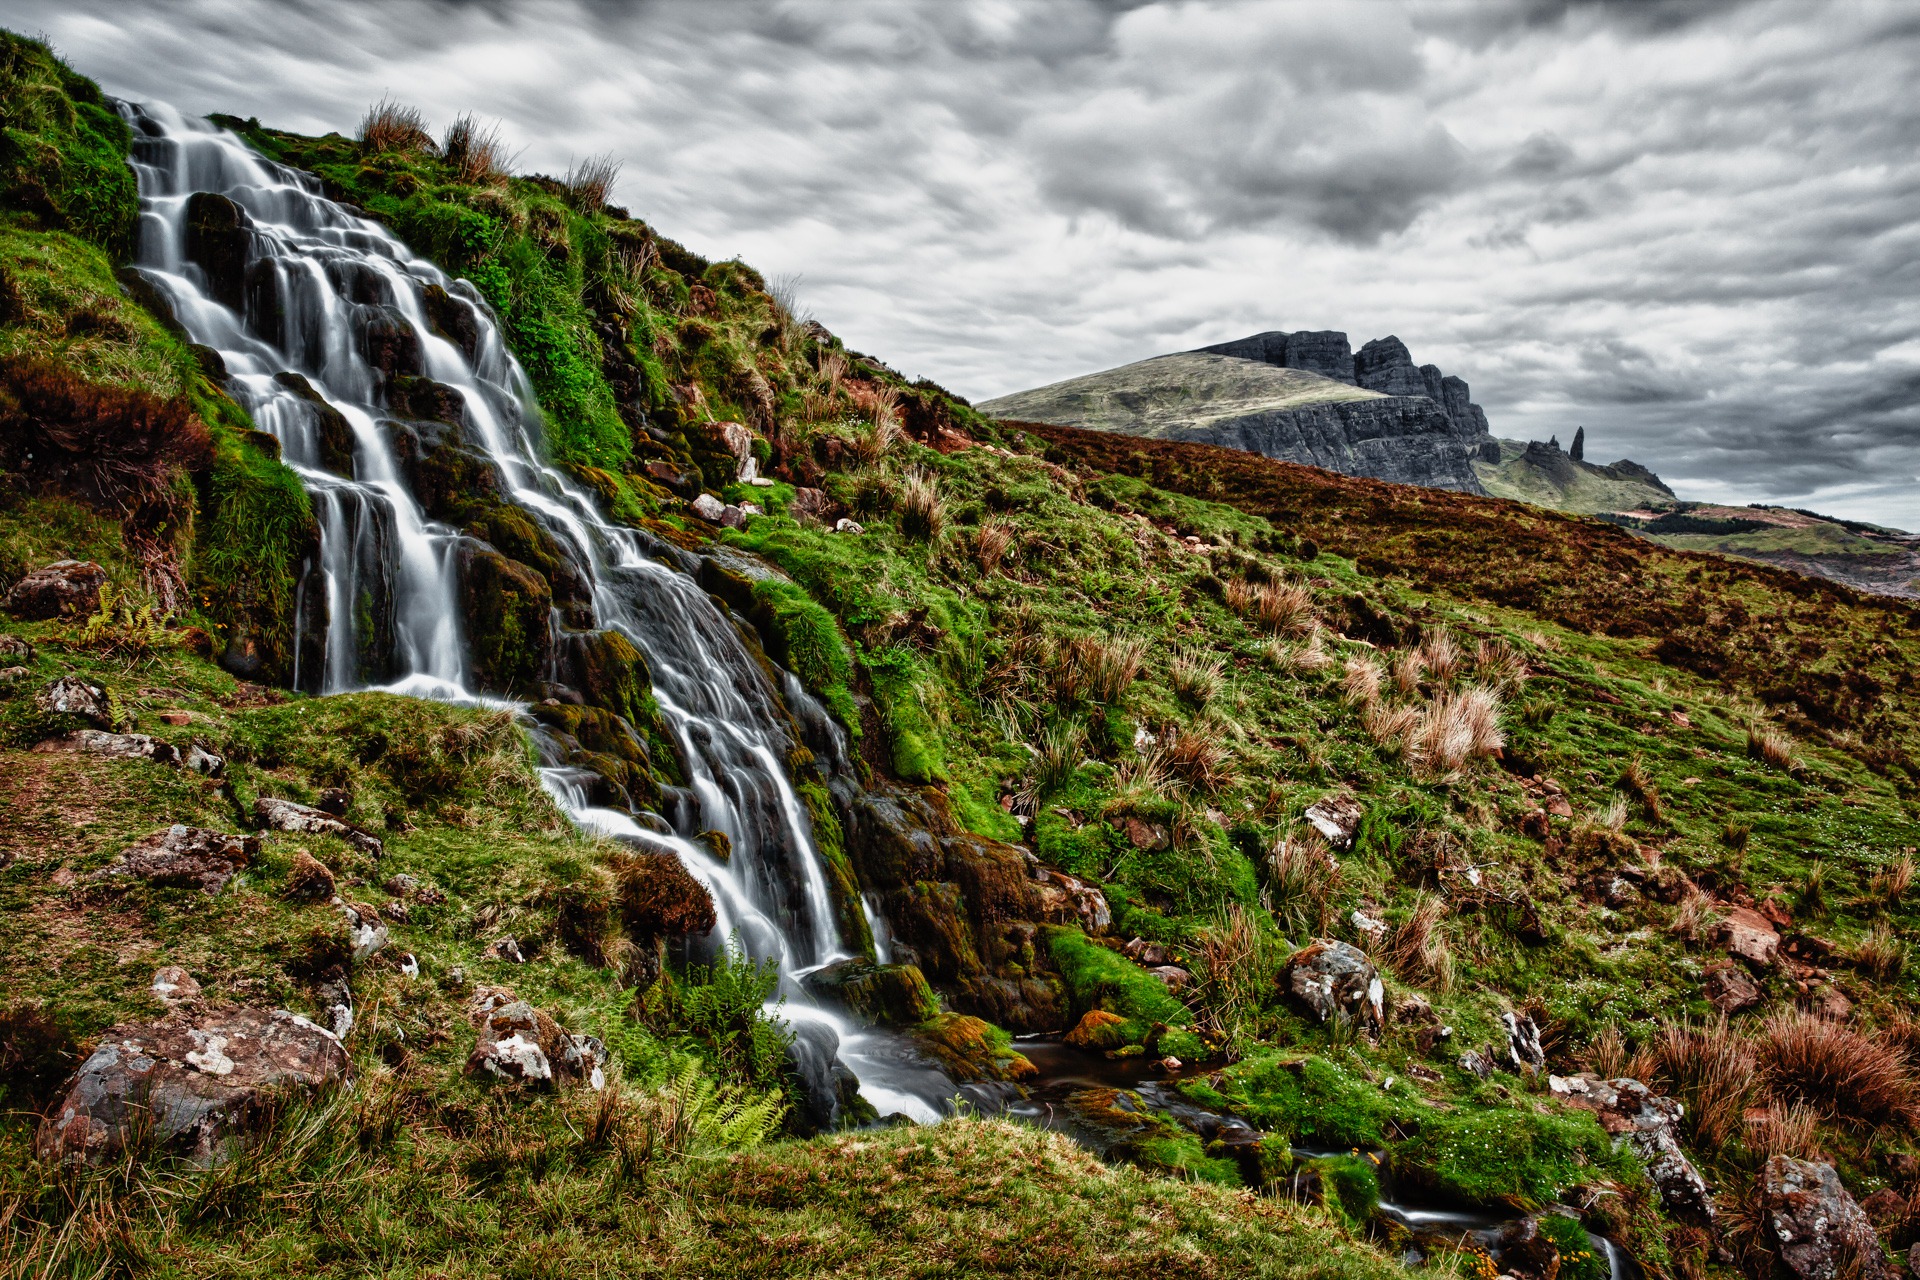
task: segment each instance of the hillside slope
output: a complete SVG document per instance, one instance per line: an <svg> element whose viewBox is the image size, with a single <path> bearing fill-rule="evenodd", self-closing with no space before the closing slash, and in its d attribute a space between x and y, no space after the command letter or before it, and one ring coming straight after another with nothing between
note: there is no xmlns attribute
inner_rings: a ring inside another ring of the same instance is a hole
<svg viewBox="0 0 1920 1280"><path fill-rule="evenodd" d="M1779 570L1671 550L1607 524L1471 495L1341 476L1208 445L994 420L798 322L744 263L704 263L575 180L511 176L375 112L360 139L234 126L474 285L537 389L552 457L724 612L794 736L781 759L831 874L823 886L861 955L833 976L848 1023L939 1062L973 1102L1061 1127L1126 1170L999 1119L824 1134L837 1083L793 1025L765 1012L777 974L703 945L716 902L686 870L729 856L722 831L667 857L569 825L533 767L534 733L573 738L569 777L634 829L687 802L686 762L659 730L658 671L611 643L562 680L545 661L482 667L496 705L459 707L368 690L318 697L287 687L305 624L290 584L324 528L211 363L110 282L121 249L38 208L10 208L1 335L8 440L39 433L1 458L0 899L17 928L1 931L0 1266L22 1274L490 1272L1390 1276L1412 1257L1481 1276L1603 1280L1602 1233L1653 1278L1775 1274L1766 1170L1774 1158L1818 1159L1875 1217L1850 1266L1905 1245L1920 1184L1915 971L1920 613ZM213 1169L129 1119L100 1167L61 1169L34 1154L82 1058L159 1019L175 1027L275 1007L316 1021L357 1083L247 1110ZM472 650L505 657L571 634L569 563L510 500L459 422L441 422L439 520L550 616L462 605ZM1657 1160L1613 1137L1563 1079L1585 1070L1672 1096ZM511 1077L527 1038L598 1061L605 1086ZM58 559L97 562L106 589L64 612L28 576ZM1496 1242L1408 1225L1407 1196L1513 1223ZM9 88L87 92L37 45L7 40ZM147 878L128 854L216 836L217 861ZM76 460L103 441L143 465L101 471Z"/></svg>

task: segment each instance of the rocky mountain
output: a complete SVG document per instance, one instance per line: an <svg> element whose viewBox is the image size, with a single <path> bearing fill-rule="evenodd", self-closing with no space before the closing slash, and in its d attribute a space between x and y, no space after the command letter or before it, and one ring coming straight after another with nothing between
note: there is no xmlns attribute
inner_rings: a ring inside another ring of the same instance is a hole
<svg viewBox="0 0 1920 1280"><path fill-rule="evenodd" d="M1556 437L1544 442L1493 441L1491 448L1484 446L1472 465L1486 493L1577 514L1590 514L1665 507L1679 502L1671 490L1649 469L1627 459L1604 465L1587 462L1583 456L1583 428L1572 447L1564 450Z"/></svg>
<svg viewBox="0 0 1920 1280"><path fill-rule="evenodd" d="M1004 419L1071 425L1154 438L1216 444L1350 474L1476 493L1486 491L1473 462L1494 447L1483 410L1471 400L1469 384L1430 365L1418 366L1397 336L1373 340L1354 353L1345 333L1333 331L1272 332L1161 357L982 402L980 410Z"/></svg>

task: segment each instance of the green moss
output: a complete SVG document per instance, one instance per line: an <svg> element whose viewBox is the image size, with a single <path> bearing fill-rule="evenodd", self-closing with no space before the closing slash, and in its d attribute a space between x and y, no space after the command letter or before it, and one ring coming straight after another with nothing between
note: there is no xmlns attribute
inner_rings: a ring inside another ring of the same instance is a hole
<svg viewBox="0 0 1920 1280"><path fill-rule="evenodd" d="M794 673L810 691L818 695L856 738L860 733L860 719L848 685L852 677L852 656L835 617L797 585L770 577L753 582L751 592L771 656Z"/></svg>
<svg viewBox="0 0 1920 1280"><path fill-rule="evenodd" d="M1616 1152L1599 1124L1588 1114L1545 1115L1523 1108L1465 1109L1426 1116L1418 1134L1391 1149L1395 1173L1466 1202L1487 1204L1504 1203L1532 1209L1550 1201L1565 1188L1600 1175L1645 1180L1632 1156Z"/></svg>
<svg viewBox="0 0 1920 1280"><path fill-rule="evenodd" d="M1303 1162L1299 1167L1320 1179L1324 1205L1356 1228L1364 1227L1377 1211L1380 1198L1379 1182L1374 1158L1368 1155L1353 1154L1319 1157Z"/></svg>
<svg viewBox="0 0 1920 1280"><path fill-rule="evenodd" d="M1157 1024L1171 1029L1186 1027L1192 1019L1189 1010L1170 994L1164 983L1124 957L1089 940L1079 929L1048 926L1044 931L1049 956L1064 981L1074 1018L1095 1007L1118 1014L1128 1020L1122 1031L1127 1043L1141 1043ZM1204 1057L1196 1045L1179 1042L1194 1057Z"/></svg>
<svg viewBox="0 0 1920 1280"><path fill-rule="evenodd" d="M1396 1121L1413 1119L1420 1109L1326 1057L1267 1050L1228 1067L1211 1079L1218 1083L1186 1082L1182 1089L1199 1101L1232 1110L1262 1129L1283 1135L1298 1145L1323 1148L1376 1148L1384 1145Z"/></svg>
<svg viewBox="0 0 1920 1280"><path fill-rule="evenodd" d="M27 213L43 228L69 231L106 249L116 260L129 257L138 210L134 178L125 160L130 134L94 83L73 72L42 43L0 30L0 208Z"/></svg>
<svg viewBox="0 0 1920 1280"><path fill-rule="evenodd" d="M1569 1280L1607 1280L1611 1274L1611 1265L1604 1251L1596 1247L1579 1221L1559 1213L1546 1213L1539 1218L1539 1233L1552 1242L1559 1253L1560 1263L1559 1276Z"/></svg>

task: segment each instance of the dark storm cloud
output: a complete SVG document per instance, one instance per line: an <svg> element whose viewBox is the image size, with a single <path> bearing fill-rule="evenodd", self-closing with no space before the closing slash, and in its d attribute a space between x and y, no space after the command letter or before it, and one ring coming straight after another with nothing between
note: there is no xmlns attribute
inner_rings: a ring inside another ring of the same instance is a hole
<svg viewBox="0 0 1920 1280"><path fill-rule="evenodd" d="M442 124L464 110L498 118L526 168L553 173L601 151L625 160L618 199L702 252L801 277L803 299L854 345L978 398L1266 328L1343 328L1358 342L1393 331L1422 359L1468 378L1501 435L1543 438L1587 426L1590 456L1634 456L1697 497L1785 500L1920 527L1920 98L1920 7L1899 3L1512 0L1327 3L1101 3L1091 0L698 3L694 0L3 0L8 25L47 32L78 66L120 92L312 130L351 130L368 102L391 91Z"/></svg>

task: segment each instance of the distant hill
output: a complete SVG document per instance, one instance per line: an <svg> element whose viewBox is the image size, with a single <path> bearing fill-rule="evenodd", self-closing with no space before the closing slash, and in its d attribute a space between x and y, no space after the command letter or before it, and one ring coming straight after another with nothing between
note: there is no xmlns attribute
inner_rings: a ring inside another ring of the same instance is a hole
<svg viewBox="0 0 1920 1280"><path fill-rule="evenodd" d="M1625 459L1606 465L1592 463L1561 449L1558 442L1498 440L1473 463L1485 493L1578 514L1594 514L1640 509L1663 510L1679 502L1676 496L1649 468Z"/></svg>
<svg viewBox="0 0 1920 1280"><path fill-rule="evenodd" d="M1744 507L1682 502L1667 507L1620 510L1602 517L1675 549L1713 552L1766 563L1838 582L1877 595L1920 599L1920 536L1866 523L1829 518L1810 511L1757 504Z"/></svg>

